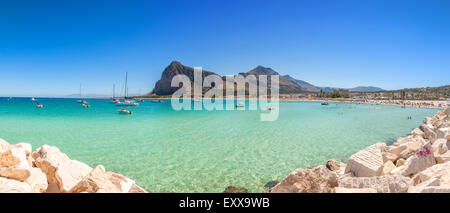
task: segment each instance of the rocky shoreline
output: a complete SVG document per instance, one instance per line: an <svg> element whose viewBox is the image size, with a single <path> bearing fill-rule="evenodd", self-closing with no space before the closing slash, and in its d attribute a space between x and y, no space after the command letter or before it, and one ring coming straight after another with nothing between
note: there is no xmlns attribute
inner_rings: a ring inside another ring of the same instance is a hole
<svg viewBox="0 0 450 213"><path fill-rule="evenodd" d="M393 193L450 193L450 108L446 108L431 118L425 118L423 124L413 130L410 135L400 138L391 145L381 142L372 145L352 155L345 164L331 159L324 165L296 170L291 173L279 183L268 191L272 193Z"/></svg>
<svg viewBox="0 0 450 213"><path fill-rule="evenodd" d="M67 155L61 152L58 148L53 146L43 145L33 152L31 144L25 143L11 144L0 138L0 193L102 193L145 193L146 191L140 187L132 180L120 174L112 172L107 172L103 166L98 164L94 169L79 161L70 159Z"/></svg>
<svg viewBox="0 0 450 213"><path fill-rule="evenodd" d="M429 118L425 118L423 124L413 130L409 136L399 138L390 145L380 142L370 146L352 155L345 164L331 159L326 164L304 169L296 169L280 182L272 181L267 184L270 193L401 193L405 192L414 193L450 193L450 107ZM102 192L111 193L145 193L146 191L140 187L132 180L120 174L108 171L101 165L92 168L82 162L71 159L56 147L47 145L43 145L33 152L31 144L25 143L11 144L0 138L0 193L14 192L31 193L98 193ZM231 193L247 193L246 189L229 186L224 192Z"/></svg>

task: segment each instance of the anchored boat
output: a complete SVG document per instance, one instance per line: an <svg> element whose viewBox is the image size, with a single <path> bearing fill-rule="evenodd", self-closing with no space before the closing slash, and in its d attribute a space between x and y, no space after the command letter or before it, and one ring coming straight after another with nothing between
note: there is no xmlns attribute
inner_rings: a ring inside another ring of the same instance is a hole
<svg viewBox="0 0 450 213"><path fill-rule="evenodd" d="M124 99L126 99L122 102L120 102L120 101L116 103L116 106L139 106L139 104L135 102L136 101L130 99L128 96L127 78L127 73L126 71L125 86L125 92Z"/></svg>
<svg viewBox="0 0 450 213"><path fill-rule="evenodd" d="M115 97L115 84L113 84L113 98L112 96L113 99L109 102L112 104L116 104L120 102L120 100L116 98Z"/></svg>
<svg viewBox="0 0 450 213"><path fill-rule="evenodd" d="M117 113L122 114L126 114L131 115L132 113L133 112L127 109L122 109L117 111L119 112Z"/></svg>

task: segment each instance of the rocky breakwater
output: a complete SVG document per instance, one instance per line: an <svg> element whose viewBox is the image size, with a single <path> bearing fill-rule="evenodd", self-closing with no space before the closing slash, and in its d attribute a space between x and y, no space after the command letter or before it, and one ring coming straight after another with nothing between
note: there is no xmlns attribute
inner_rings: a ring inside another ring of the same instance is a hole
<svg viewBox="0 0 450 213"><path fill-rule="evenodd" d="M71 159L65 154L60 151L57 147L45 145L39 147L36 151L32 152L32 146L27 143L10 144L4 140L0 138L0 193L14 192L31 193L82 193L80 192L95 193L105 192L108 193L142 193L147 191L136 185L134 181L122 175L112 172L107 172L103 166L98 164L94 169L81 162Z"/></svg>
<svg viewBox="0 0 450 213"><path fill-rule="evenodd" d="M328 161L325 165L295 170L269 191L273 193L322 193L326 192L347 193L402 193L406 192L415 193L450 193L450 107L430 118L425 118L423 124L413 130L409 136L399 138L391 145L381 142L368 147L352 155L348 160L346 164L332 160Z"/></svg>

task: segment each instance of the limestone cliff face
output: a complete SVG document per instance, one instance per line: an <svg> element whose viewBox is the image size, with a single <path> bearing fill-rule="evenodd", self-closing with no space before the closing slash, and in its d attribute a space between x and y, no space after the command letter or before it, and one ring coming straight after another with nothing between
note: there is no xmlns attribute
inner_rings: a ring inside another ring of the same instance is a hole
<svg viewBox="0 0 450 213"><path fill-rule="evenodd" d="M180 88L178 87L171 87L171 82L173 77L179 74L183 74L189 77L192 83L194 80L194 68L186 66L177 61L173 61L170 65L165 68L161 76L161 78L156 84L151 94L162 95L170 95ZM279 92L282 94L287 93L296 93L303 92L302 87L298 85L294 82L287 78L280 75L279 77L279 82L280 88ZM272 69L261 66L257 66L257 67L246 73L239 73L239 75L247 76L250 75L255 75L258 80L258 76L263 75L271 76L272 75L279 75L279 74ZM202 75L203 80L208 75L217 74L213 72L203 70ZM271 82L270 77L268 77L268 88L271 89ZM202 92L205 92L209 89L204 88ZM226 88L226 84L224 81L224 88ZM220 77L224 80L225 80L225 77Z"/></svg>
<svg viewBox="0 0 450 213"><path fill-rule="evenodd" d="M173 61L170 65L166 67L162 74L161 78L156 84L152 92L153 94L160 95L170 95L174 93L175 91L179 89L179 87L171 87L171 82L173 77L179 74L183 74L187 76L188 76L192 83L194 80L194 68L182 65L181 63L177 61ZM207 76L215 73L203 70L202 75L202 79L203 79Z"/></svg>

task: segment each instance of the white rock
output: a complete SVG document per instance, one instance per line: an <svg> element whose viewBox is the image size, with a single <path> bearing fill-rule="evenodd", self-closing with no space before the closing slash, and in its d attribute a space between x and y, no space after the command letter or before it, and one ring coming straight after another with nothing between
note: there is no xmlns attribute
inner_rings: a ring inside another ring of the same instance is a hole
<svg viewBox="0 0 450 213"><path fill-rule="evenodd" d="M439 137L432 145L433 151L437 153L438 154L442 154L448 151L448 147L450 144L446 139L440 138Z"/></svg>
<svg viewBox="0 0 450 213"><path fill-rule="evenodd" d="M419 127L424 133L423 137L430 140L434 140L436 137L436 133L434 131L434 127L430 124L423 124Z"/></svg>
<svg viewBox="0 0 450 213"><path fill-rule="evenodd" d="M440 128L436 130L436 135L438 139L440 138L445 139L449 140L448 139L449 134L450 136L450 128Z"/></svg>
<svg viewBox="0 0 450 213"><path fill-rule="evenodd" d="M395 156L400 156L400 153L405 150L407 149L407 145L401 144L403 145L395 146L389 146L385 148L386 152L388 152L397 155Z"/></svg>
<svg viewBox="0 0 450 213"><path fill-rule="evenodd" d="M20 164L24 162L27 162L26 157L26 153L24 149L15 147L10 147L7 151L0 153L0 168L2 167L6 167L15 166Z"/></svg>
<svg viewBox="0 0 450 213"><path fill-rule="evenodd" d="M20 181L26 180L30 175L30 167L27 160L26 153L25 149L20 147L10 146L10 149L0 154L0 176L3 177Z"/></svg>
<svg viewBox="0 0 450 213"><path fill-rule="evenodd" d="M8 142L1 138L0 139L0 153L2 153L8 150L10 145L9 144Z"/></svg>
<svg viewBox="0 0 450 213"><path fill-rule="evenodd" d="M448 116L450 116L450 107L447 107L443 112Z"/></svg>
<svg viewBox="0 0 450 213"><path fill-rule="evenodd" d="M121 191L119 192L130 193L146 193L146 191L137 185L136 186L135 181L132 180L120 174L119 174L112 172L107 172L108 179Z"/></svg>
<svg viewBox="0 0 450 213"><path fill-rule="evenodd" d="M37 193L42 192L42 193L47 191L48 185L46 175L38 168L30 168L30 176L24 182L31 186L31 192Z"/></svg>
<svg viewBox="0 0 450 213"><path fill-rule="evenodd" d="M53 183L56 184L61 192L67 192L71 189L77 184L88 174L92 171L92 168L85 164L81 162L75 160L71 160L67 155L61 152L58 148L53 146L44 145L31 154L35 160L36 166L42 170L46 174L47 180L49 184Z"/></svg>
<svg viewBox="0 0 450 213"><path fill-rule="evenodd" d="M392 153L386 152L382 152L383 161L384 163L388 161L396 162L395 161L397 160L398 156Z"/></svg>
<svg viewBox="0 0 450 213"><path fill-rule="evenodd" d="M379 142L374 145L381 150L383 152L387 146L387 144L383 142Z"/></svg>
<svg viewBox="0 0 450 213"><path fill-rule="evenodd" d="M442 154L437 154L435 157L436 162L439 164L445 163L450 161L450 151L448 151Z"/></svg>
<svg viewBox="0 0 450 213"><path fill-rule="evenodd" d="M17 143L19 144L15 144L11 146L16 147L24 149L27 156L31 154L32 152L32 145L28 143Z"/></svg>
<svg viewBox="0 0 450 213"><path fill-rule="evenodd" d="M408 192L413 193L422 193L425 188L431 186L439 186L440 184L440 179L438 178L432 178L415 186L410 186Z"/></svg>
<svg viewBox="0 0 450 213"><path fill-rule="evenodd" d="M413 174L415 174L427 168L432 166L436 163L431 146L432 145L428 144L424 146L415 154L415 155L407 159L405 164L405 168L401 173L402 175L407 176Z"/></svg>
<svg viewBox="0 0 450 213"><path fill-rule="evenodd" d="M406 162L406 160L402 158L401 158L397 160L396 163L396 167L398 167L404 165Z"/></svg>
<svg viewBox="0 0 450 213"><path fill-rule="evenodd" d="M382 174L382 175L386 175L390 174L391 171L397 167L393 164L393 162L392 161L389 161L385 162L385 163L383 167Z"/></svg>
<svg viewBox="0 0 450 213"><path fill-rule="evenodd" d="M31 192L31 188L28 184L18 181L10 179L0 177L0 193L27 193ZM5 205L6 205L6 203L2 203Z"/></svg>
<svg viewBox="0 0 450 213"><path fill-rule="evenodd" d="M421 192L424 193L450 193L450 186L432 186L424 188Z"/></svg>
<svg viewBox="0 0 450 213"><path fill-rule="evenodd" d="M416 136L423 136L424 134L425 133L421 130L419 129L421 128L415 128L411 133L411 135Z"/></svg>
<svg viewBox="0 0 450 213"><path fill-rule="evenodd" d="M363 150L360 151L351 156L348 161L346 166L345 173L351 173L358 177L368 177L377 176L382 173L383 165L383 160L382 156L381 151L376 145L372 145Z"/></svg>
<svg viewBox="0 0 450 213"><path fill-rule="evenodd" d="M338 186L338 177L336 173L330 170L324 165L306 169L298 169L289 174L288 176L270 190L271 193L326 193L333 192L334 188Z"/></svg>
<svg viewBox="0 0 450 213"><path fill-rule="evenodd" d="M437 164L426 169L420 172L414 177L415 183L415 184L419 184L428 180L432 178L439 178L440 180L440 184L443 185L449 185L450 187L450 162L445 162L447 163Z"/></svg>
<svg viewBox="0 0 450 213"><path fill-rule="evenodd" d="M405 169L405 165L401 165L394 169L389 172L390 175L401 175L402 173Z"/></svg>
<svg viewBox="0 0 450 213"><path fill-rule="evenodd" d="M85 177L68 192L73 193L83 193L81 192L94 193L98 192L105 193L117 193L121 191L109 180L108 176L105 171L105 168L101 165L100 165L96 167Z"/></svg>
<svg viewBox="0 0 450 213"><path fill-rule="evenodd" d="M409 187L413 182L411 178L399 175L392 176L386 175L387 176L365 177L344 177L339 180L339 187L350 188L371 188L375 190L380 193L396 193L407 192Z"/></svg>
<svg viewBox="0 0 450 213"><path fill-rule="evenodd" d="M350 188L336 187L335 189L335 193L376 193L378 192L374 189L370 188Z"/></svg>

